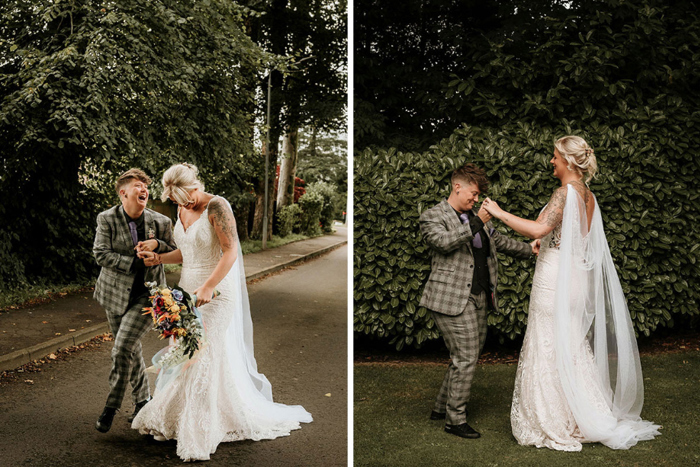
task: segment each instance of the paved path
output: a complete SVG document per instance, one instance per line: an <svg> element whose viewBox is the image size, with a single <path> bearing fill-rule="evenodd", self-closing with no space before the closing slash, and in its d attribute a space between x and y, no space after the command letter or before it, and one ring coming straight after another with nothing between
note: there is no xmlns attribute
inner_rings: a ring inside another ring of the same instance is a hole
<svg viewBox="0 0 700 467"><path fill-rule="evenodd" d="M247 441L221 444L207 465L286 466L347 466L347 245L329 253L249 286L256 355L259 368L272 382L274 400L289 404L301 404L313 414L314 422L284 438L257 442ZM45 364L40 372L25 375L32 383L21 380L0 385L0 464L11 466L138 466L183 465L176 455L176 441L160 443L140 435L128 425L126 418L132 409L128 395L108 434L95 431L94 424L102 409L106 395L112 342L105 342L96 349L80 351L66 358ZM145 358L149 358L164 345L153 332L143 340Z"/></svg>
<svg viewBox="0 0 700 467"><path fill-rule="evenodd" d="M36 307L0 312L0 372L13 369L33 360L39 359L59 349L82 343L98 335L109 331L105 314L101 306L92 299L92 291L70 295ZM281 247L247 255L244 258L247 280L259 278L294 264L314 257L347 242L347 227L337 225L333 234L288 244ZM169 274L167 283L174 284L179 280L179 274Z"/></svg>

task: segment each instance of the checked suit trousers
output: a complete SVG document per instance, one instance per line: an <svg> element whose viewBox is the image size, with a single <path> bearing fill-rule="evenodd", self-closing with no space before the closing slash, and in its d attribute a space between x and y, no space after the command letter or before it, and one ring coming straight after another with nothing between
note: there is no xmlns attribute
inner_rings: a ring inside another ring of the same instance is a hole
<svg viewBox="0 0 700 467"><path fill-rule="evenodd" d="M118 315L107 313L109 323L114 339L114 345L111 353L112 359L112 366L109 378L110 390L106 406L113 408L120 408L129 382L132 387L132 398L134 404L147 400L150 396L148 381L145 371L146 367L142 354L141 339L152 326L151 318L142 314L143 307L148 306L148 296L134 301L123 315Z"/></svg>
<svg viewBox="0 0 700 467"><path fill-rule="evenodd" d="M446 413L446 425L458 425L466 422L466 405L469 399L471 386L478 358L484 345L487 329L487 323L486 319L487 305L486 294L483 292L477 295L472 294L464 311L456 316L450 316L433 311L433 317L438 328L441 332L450 353L450 362L434 406L434 411L441 413Z"/></svg>

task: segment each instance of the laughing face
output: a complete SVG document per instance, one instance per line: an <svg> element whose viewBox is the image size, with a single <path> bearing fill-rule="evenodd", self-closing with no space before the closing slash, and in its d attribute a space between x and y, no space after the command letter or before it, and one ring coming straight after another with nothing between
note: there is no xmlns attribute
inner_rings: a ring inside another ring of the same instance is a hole
<svg viewBox="0 0 700 467"><path fill-rule="evenodd" d="M142 181L135 179L123 187L120 192L122 203L129 212L142 212L146 207L149 197L148 185Z"/></svg>

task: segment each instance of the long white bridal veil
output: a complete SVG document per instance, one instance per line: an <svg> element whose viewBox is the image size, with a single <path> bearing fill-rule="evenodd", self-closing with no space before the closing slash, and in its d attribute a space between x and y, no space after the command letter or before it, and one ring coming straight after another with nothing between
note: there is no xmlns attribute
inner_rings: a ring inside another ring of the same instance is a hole
<svg viewBox="0 0 700 467"><path fill-rule="evenodd" d="M578 192L569 184L563 216L560 249L560 265L555 298L555 345L558 370L566 397L581 433L588 441L599 442L613 449L629 449L639 441L652 439L659 434L659 426L640 418L644 396L642 372L634 330L620 282L609 249L597 200L589 231L585 204Z"/></svg>
<svg viewBox="0 0 700 467"><path fill-rule="evenodd" d="M231 294L233 299L233 317L226 332L226 359L231 366L232 373L237 380L237 385L241 398L262 421L279 422L302 422L307 423L312 421L312 416L300 405L286 405L273 402L271 384L265 376L258 372L257 363L254 356L253 329L243 258L240 242L237 236L237 258L230 272L228 278L234 289Z"/></svg>

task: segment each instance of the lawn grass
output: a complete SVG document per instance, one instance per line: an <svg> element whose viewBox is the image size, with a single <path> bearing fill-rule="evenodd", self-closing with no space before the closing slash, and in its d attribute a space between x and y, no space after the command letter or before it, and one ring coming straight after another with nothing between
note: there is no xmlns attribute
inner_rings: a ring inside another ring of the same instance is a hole
<svg viewBox="0 0 700 467"><path fill-rule="evenodd" d="M642 417L663 426L662 435L654 440L642 442L628 451L616 451L599 444L584 444L582 452L571 453L519 446L512 436L509 415L516 368L515 364L478 365L472 389L468 421L483 436L476 440L462 439L444 432L444 421L429 421L429 415L446 369L446 364L420 363L361 363L354 366L354 462L356 466L569 466L684 466L700 464L700 451L697 438L697 419L700 407L700 351L642 356L645 387L645 402Z"/></svg>

